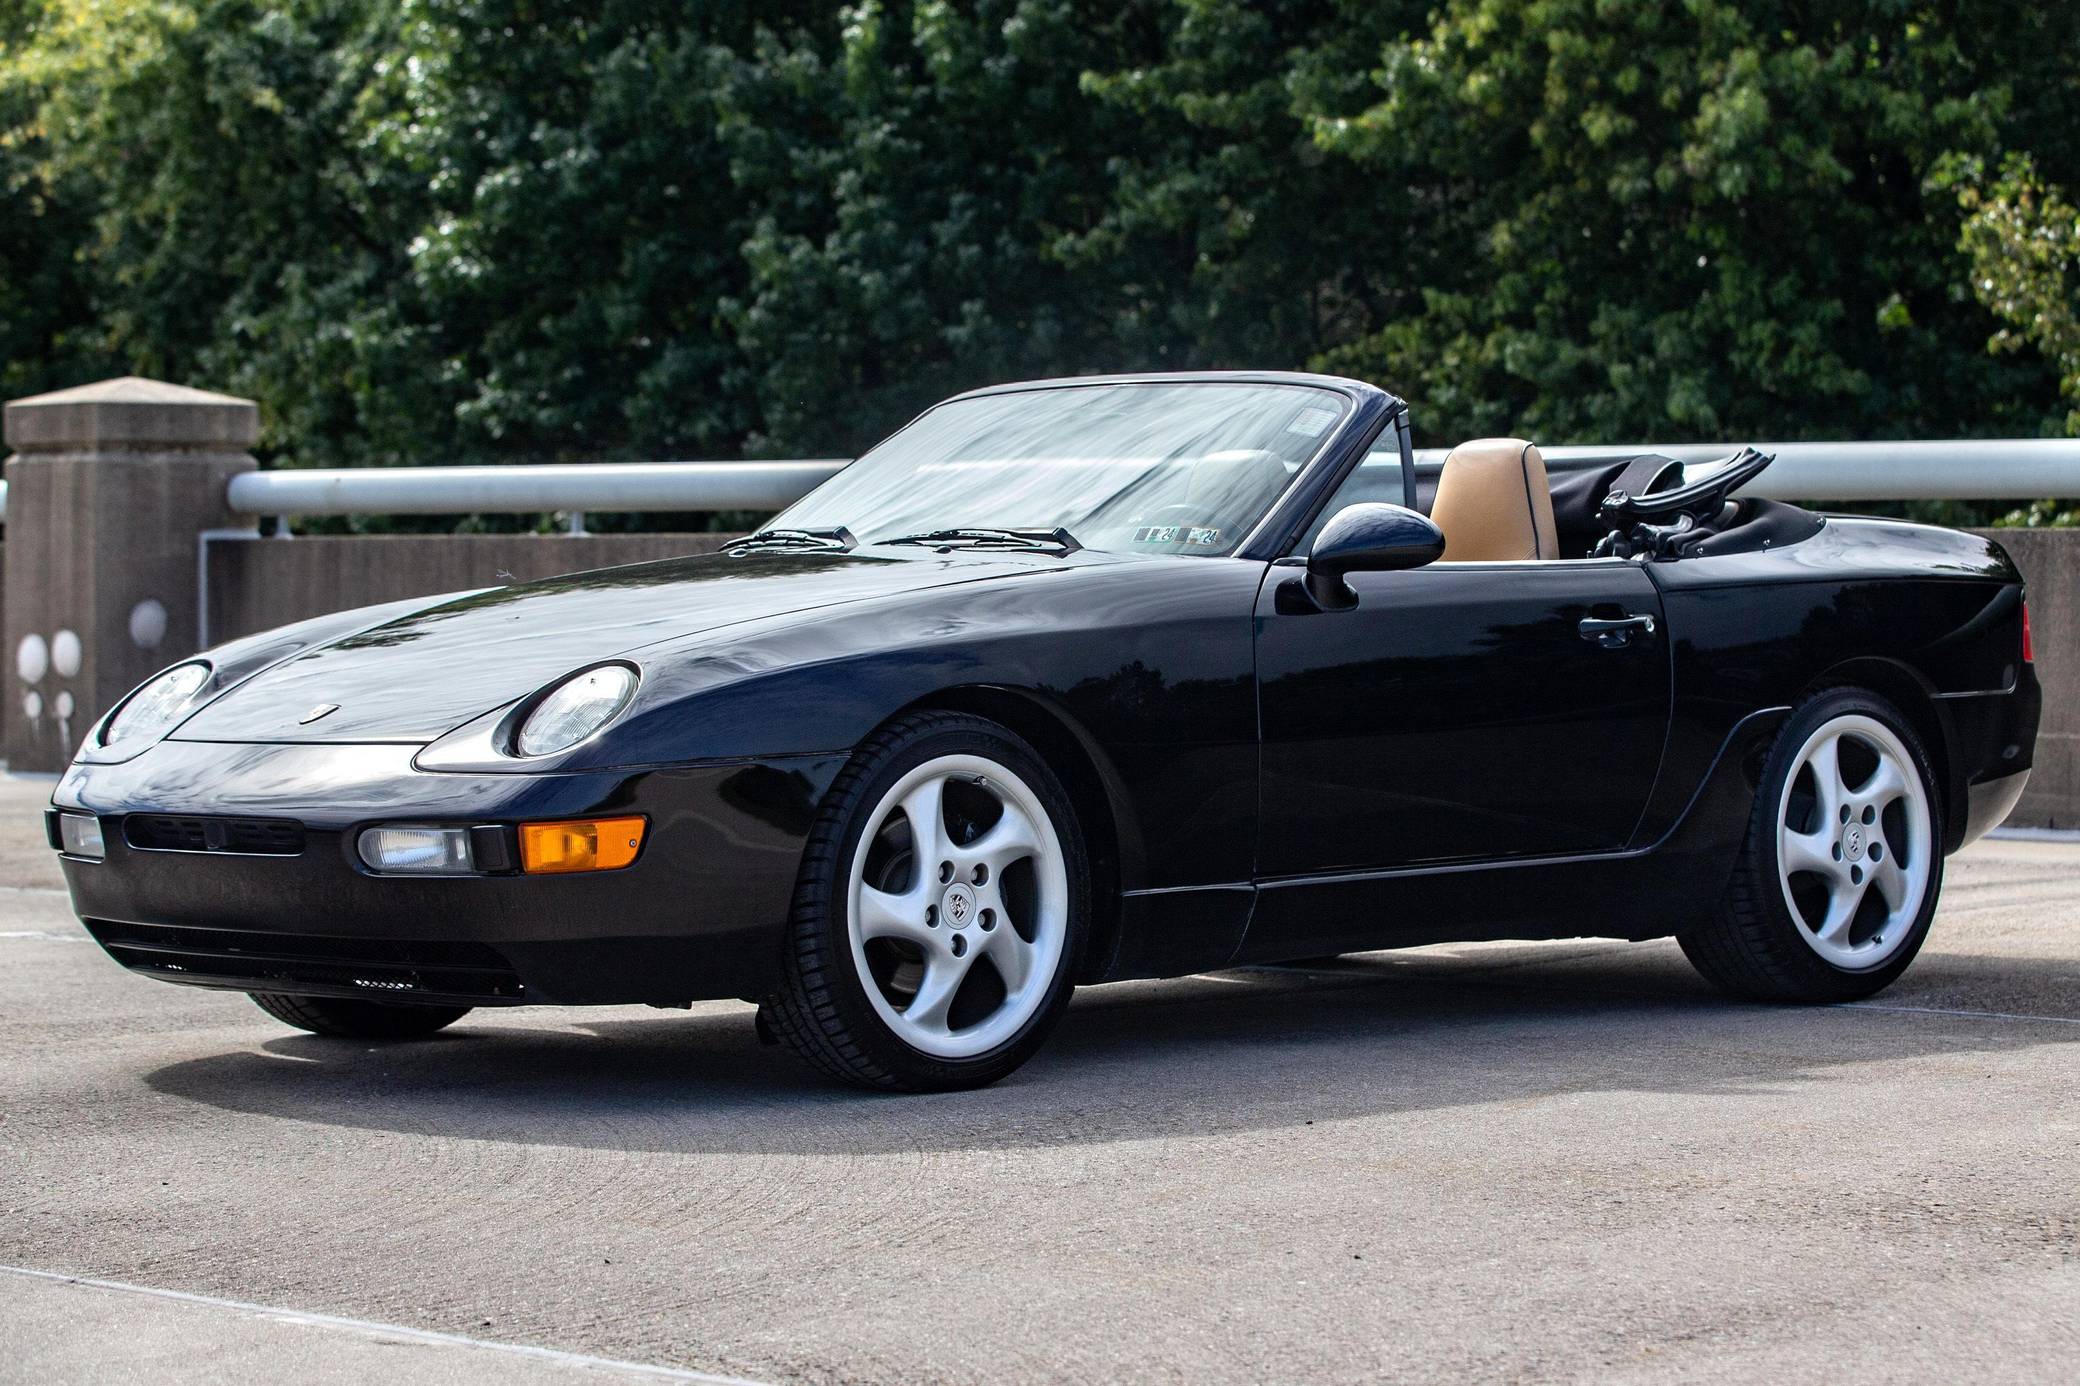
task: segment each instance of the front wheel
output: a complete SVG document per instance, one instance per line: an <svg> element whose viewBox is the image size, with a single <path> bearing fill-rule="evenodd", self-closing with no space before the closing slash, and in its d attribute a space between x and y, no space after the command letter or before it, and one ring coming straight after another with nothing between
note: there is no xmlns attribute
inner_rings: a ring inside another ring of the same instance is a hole
<svg viewBox="0 0 2080 1386"><path fill-rule="evenodd" d="M1930 759L1913 728L1891 703L1867 691L1844 688L1823 693L1800 707L1786 723L1768 757L1744 845L1720 913L1678 934L1678 942L1700 973L1724 990L1753 1000L1836 1003L1870 996L1901 976L1923 943L1936 908L1942 880L1941 827Z"/></svg>
<svg viewBox="0 0 2080 1386"><path fill-rule="evenodd" d="M440 1031L469 1013L470 1007L383 1003L319 997L249 992L250 999L271 1017L319 1036L360 1039L397 1040L421 1038Z"/></svg>
<svg viewBox="0 0 2080 1386"><path fill-rule="evenodd" d="M890 1090L935 1091L982 1086L1013 1071L1039 1047L1067 1004L1089 916L1088 858L1073 806L1059 780L1025 741L999 724L959 713L923 713L898 719L869 740L834 784L808 844L791 916L780 985L764 1008L774 1031L817 1067L847 1081Z"/></svg>

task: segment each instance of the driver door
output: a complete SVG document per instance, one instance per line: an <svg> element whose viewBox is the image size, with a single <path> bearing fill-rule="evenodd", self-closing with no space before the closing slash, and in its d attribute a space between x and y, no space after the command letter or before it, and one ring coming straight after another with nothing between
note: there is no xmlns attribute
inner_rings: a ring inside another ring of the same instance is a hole
<svg viewBox="0 0 2080 1386"><path fill-rule="evenodd" d="M1366 910L1368 879L1471 864L1618 851L1628 845L1654 785L1670 720L1671 655L1659 594L1641 565L1616 559L1436 564L1408 571L1351 573L1356 605L1324 611L1293 590L1303 569L1287 559L1273 569L1259 596L1257 657L1262 745L1262 811L1257 868L1265 904L1251 928L1250 949L1392 943L1396 922ZM1634 621L1617 636L1584 622Z"/></svg>

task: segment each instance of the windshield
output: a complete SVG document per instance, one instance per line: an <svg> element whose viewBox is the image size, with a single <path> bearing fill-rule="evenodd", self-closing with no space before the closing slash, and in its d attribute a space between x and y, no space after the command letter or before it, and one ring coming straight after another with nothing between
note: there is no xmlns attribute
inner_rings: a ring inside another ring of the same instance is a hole
<svg viewBox="0 0 2080 1386"><path fill-rule="evenodd" d="M863 545L960 529L1066 530L1083 548L1212 556L1233 552L1324 442L1350 406L1342 394L1306 385L1177 383L1056 387L961 399L935 407L772 521L773 529L847 530Z"/></svg>

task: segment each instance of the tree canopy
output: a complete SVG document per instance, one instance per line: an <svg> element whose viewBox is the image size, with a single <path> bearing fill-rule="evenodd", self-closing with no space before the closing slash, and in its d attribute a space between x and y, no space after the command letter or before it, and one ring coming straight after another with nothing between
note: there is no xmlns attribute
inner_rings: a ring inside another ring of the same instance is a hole
<svg viewBox="0 0 2080 1386"><path fill-rule="evenodd" d="M1200 366L1311 367L1369 378L1410 398L1425 442L1507 431L1552 441L2077 432L2080 269L2080 7L1913 0L1689 0L1646 6L1599 0L869 0L843 7L782 0L0 0L0 382L10 397L128 370L258 397L273 458L291 465L852 453L946 392L1021 375Z"/></svg>

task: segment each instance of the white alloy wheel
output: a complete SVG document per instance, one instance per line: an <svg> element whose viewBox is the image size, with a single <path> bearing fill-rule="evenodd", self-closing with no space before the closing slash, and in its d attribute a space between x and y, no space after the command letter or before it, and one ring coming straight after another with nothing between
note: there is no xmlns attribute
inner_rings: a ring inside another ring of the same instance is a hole
<svg viewBox="0 0 2080 1386"><path fill-rule="evenodd" d="M876 1016L906 1045L938 1059L964 1059L984 1054L1014 1038L1047 1003L1067 943L1070 900L1067 861L1055 826L1035 791L1010 769L980 754L952 754L925 761L901 777L873 807L849 865L847 911L850 951L859 979Z"/></svg>
<svg viewBox="0 0 2080 1386"><path fill-rule="evenodd" d="M1906 943L1922 910L1936 859L1929 791L1908 748L1886 724L1862 713L1846 713L1823 722L1801 745L1778 800L1776 841L1779 885L1802 940L1823 960L1845 971L1866 971L1883 965Z"/></svg>

